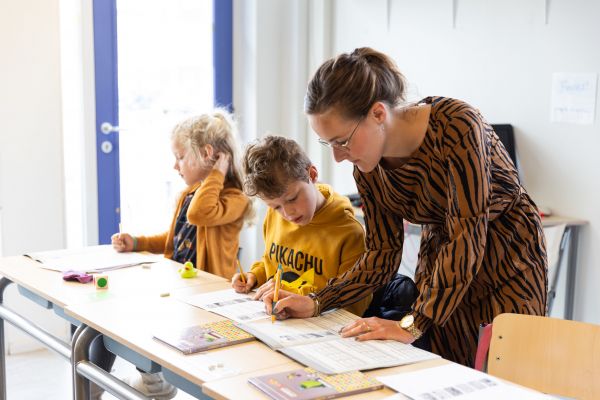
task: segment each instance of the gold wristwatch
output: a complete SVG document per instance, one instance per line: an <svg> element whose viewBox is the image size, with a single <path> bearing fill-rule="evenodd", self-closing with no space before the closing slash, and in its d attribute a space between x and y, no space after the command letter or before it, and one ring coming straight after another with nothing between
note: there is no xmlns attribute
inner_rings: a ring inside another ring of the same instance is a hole
<svg viewBox="0 0 600 400"><path fill-rule="evenodd" d="M398 323L398 325L403 329L410 333L415 339L415 340L419 339L422 335L423 333L415 326L414 325L414 315L412 314L406 314Z"/></svg>

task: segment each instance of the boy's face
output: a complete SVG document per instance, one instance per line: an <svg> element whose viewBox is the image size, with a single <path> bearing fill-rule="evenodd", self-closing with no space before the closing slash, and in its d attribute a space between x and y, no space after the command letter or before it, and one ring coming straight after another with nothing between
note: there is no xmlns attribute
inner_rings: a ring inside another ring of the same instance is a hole
<svg viewBox="0 0 600 400"><path fill-rule="evenodd" d="M282 196L270 199L263 198L263 201L271 208L278 212L286 220L298 225L303 226L311 222L318 207L323 202L318 200L321 194L315 184L316 178L312 178L313 174L311 173L311 182L297 181L290 183Z"/></svg>

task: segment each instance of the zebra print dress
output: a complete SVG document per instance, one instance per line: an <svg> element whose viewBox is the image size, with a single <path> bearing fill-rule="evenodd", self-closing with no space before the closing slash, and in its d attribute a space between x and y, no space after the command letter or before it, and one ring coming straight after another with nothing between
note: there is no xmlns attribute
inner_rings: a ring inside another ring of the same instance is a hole
<svg viewBox="0 0 600 400"><path fill-rule="evenodd" d="M397 169L387 170L380 165L368 174L354 168L354 176L365 207L367 251L352 269L342 276L334 279L317 295L324 309L348 305L390 280L396 272L401 260L404 235L403 219L423 226L415 281L420 293L413 307L416 326L423 331L429 330L433 351L445 358L469 366L473 365L480 323L490 323L496 315L506 312L544 315L546 310L547 284L547 260L541 221L534 203L519 182L517 171L506 150L490 126L475 108L459 100L440 97L430 97L421 101L432 105L426 136L422 144L406 163Z"/></svg>

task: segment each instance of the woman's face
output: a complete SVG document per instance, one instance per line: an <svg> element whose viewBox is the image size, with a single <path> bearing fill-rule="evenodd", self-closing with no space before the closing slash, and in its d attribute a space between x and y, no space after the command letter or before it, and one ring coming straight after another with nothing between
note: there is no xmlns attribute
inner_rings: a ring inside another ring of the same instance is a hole
<svg viewBox="0 0 600 400"><path fill-rule="evenodd" d="M336 110L329 110L322 114L308 115L308 120L312 128L317 134L321 143L327 143L332 150L334 159L338 162L348 160L364 172L370 172L376 167L382 157L385 139L381 123L377 124L369 115L360 119L347 120L343 118Z"/></svg>

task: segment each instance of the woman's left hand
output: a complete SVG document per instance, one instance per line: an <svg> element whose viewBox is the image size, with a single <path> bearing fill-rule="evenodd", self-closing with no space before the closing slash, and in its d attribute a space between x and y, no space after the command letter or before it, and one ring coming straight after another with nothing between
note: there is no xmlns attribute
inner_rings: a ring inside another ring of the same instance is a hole
<svg viewBox="0 0 600 400"><path fill-rule="evenodd" d="M401 328L396 321L383 319L376 317L358 319L347 325L340 331L341 337L356 337L356 340L360 341L376 339L388 339L400 341L400 342L410 344L416 339L407 331Z"/></svg>

